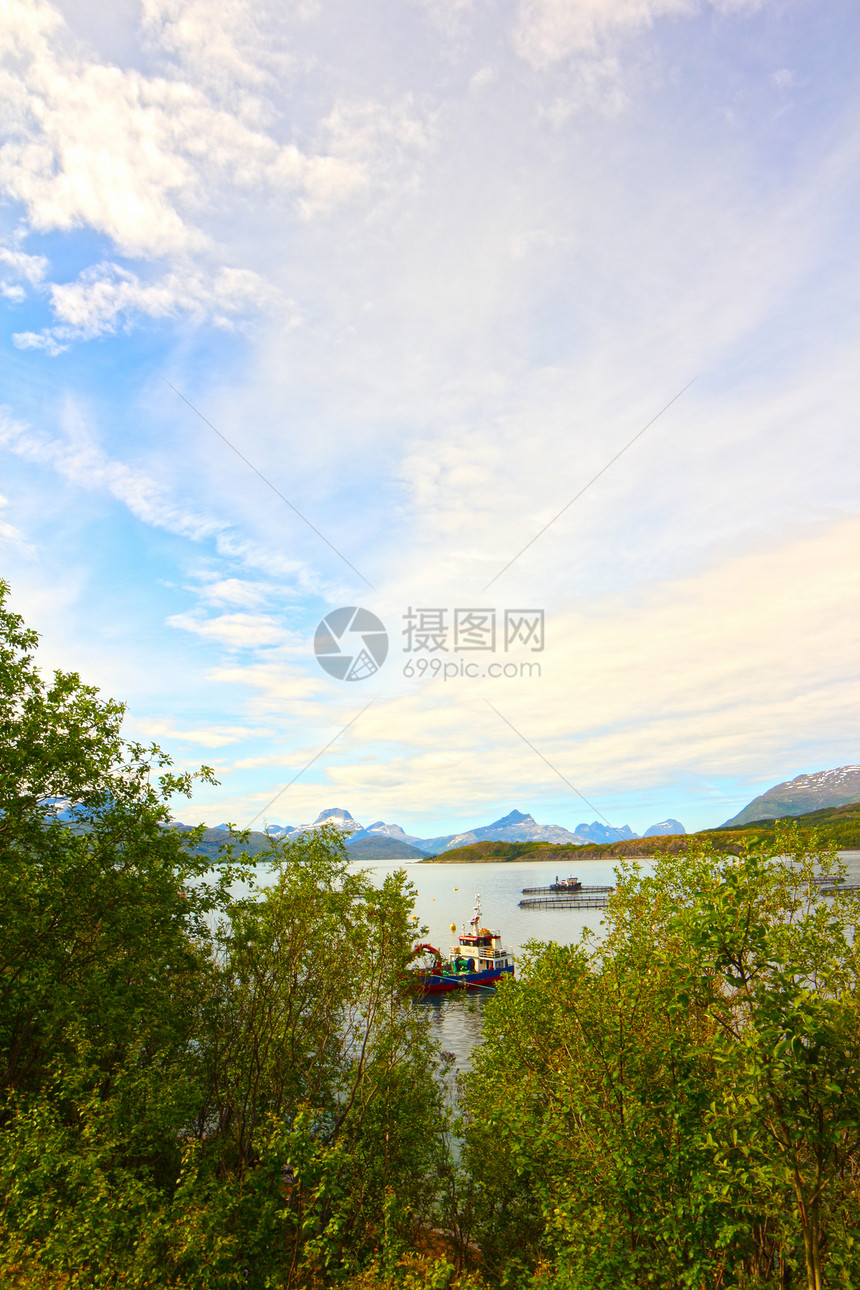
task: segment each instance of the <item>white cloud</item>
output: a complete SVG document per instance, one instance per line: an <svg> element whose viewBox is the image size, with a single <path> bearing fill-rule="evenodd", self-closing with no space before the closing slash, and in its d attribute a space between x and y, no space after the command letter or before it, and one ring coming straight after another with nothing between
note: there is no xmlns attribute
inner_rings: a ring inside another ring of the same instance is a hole
<svg viewBox="0 0 860 1290"><path fill-rule="evenodd" d="M371 101L334 103L318 127L321 150L312 154L273 133L274 108L268 100L222 95L198 73L214 59L229 84L242 77L274 91L276 83L236 48L231 31L251 33L250 50L260 56L269 32L257 27L254 7L240 3L219 6L223 27L207 5L176 3L146 5L147 29L171 49L189 57L189 75L159 76L99 63L76 42L57 11L47 4L10 0L0 25L0 87L8 106L5 141L0 149L0 187L26 210L29 228L42 232L86 227L106 236L124 256L173 259L173 270L148 283L116 263L94 266L73 283L52 286L52 302L61 326L74 338L98 335L113 327L118 316L137 310L162 318L181 312L207 312L222 324L250 305L257 307L271 296L257 273L219 263L219 242L207 228L214 193L228 206L252 193L254 202L295 202L295 210L309 216L323 212L390 175L410 151L424 146L426 131L405 101L387 109ZM36 346L32 333L23 333L19 345ZM36 272L38 257L30 257L29 271Z"/></svg>
<svg viewBox="0 0 860 1290"><path fill-rule="evenodd" d="M543 68L575 55L594 55L604 49L614 40L651 26L661 18L690 17L700 10L699 0L521 0L514 48L535 68ZM715 9L725 13L758 8L760 0L709 0Z"/></svg>
<svg viewBox="0 0 860 1290"><path fill-rule="evenodd" d="M145 523L197 541L214 535L223 525L173 501L163 487L145 472L110 458L94 441L79 411L70 406L66 418L68 436L62 439L34 430L0 408L0 444L24 460L50 466L67 481L86 490L104 490L124 504L132 514Z"/></svg>
<svg viewBox="0 0 860 1290"><path fill-rule="evenodd" d="M26 332L12 336L18 348L43 348L53 355L61 352L71 341L91 338L113 332L123 323L128 325L141 315L156 319L178 318L182 314L211 320L215 325L230 328L235 327L242 315L263 310L277 302L277 292L259 275L248 270L221 268L208 272L203 268L187 268L169 273L156 280L144 282L136 274L113 263L101 263L88 269L74 282L49 286L52 310L59 323L38 333Z"/></svg>
<svg viewBox="0 0 860 1290"><path fill-rule="evenodd" d="M779 88L792 88L796 86L797 82L794 74L790 69L783 68L775 71L770 75L770 82Z"/></svg>
<svg viewBox="0 0 860 1290"><path fill-rule="evenodd" d="M416 161L434 142L433 118L418 113L412 97L406 96L398 102L385 104L370 99L338 101L319 127L319 136L327 157L325 164L318 165L300 208L310 216L353 194L362 195L373 187L374 192L396 187L400 194L417 180Z"/></svg>
<svg viewBox="0 0 860 1290"><path fill-rule="evenodd" d="M60 343L48 328L41 332L24 331L13 334L12 339L17 348L24 350L42 350L54 358L68 349L68 345Z"/></svg>
<svg viewBox="0 0 860 1290"><path fill-rule="evenodd" d="M656 585L638 607L612 597L583 611L553 616L548 623L549 647L540 659L544 675L507 681L439 682L387 702L381 697L327 763L326 781L345 799L391 796L431 813L457 783L457 804L474 808L499 797L499 786L516 785L517 797L547 796L559 789L551 770L482 702L485 696L584 794L594 800L685 778L759 777L762 766L788 767L812 754L825 762L846 755L844 715L860 703L856 642L860 621L856 595L856 558L860 545L860 521L853 519L816 527L785 544L735 557L703 576ZM361 761L356 755L360 747L386 750Z"/></svg>
<svg viewBox="0 0 860 1290"><path fill-rule="evenodd" d="M425 10L433 24L445 35L451 39L461 35L466 21L474 11L474 0L415 0Z"/></svg>
<svg viewBox="0 0 860 1290"><path fill-rule="evenodd" d="M43 281L46 275L49 265L47 258L41 255L31 255L22 251L0 246L0 264L7 265L14 275L25 280L31 285L37 285Z"/></svg>
<svg viewBox="0 0 860 1290"><path fill-rule="evenodd" d="M218 557L228 566L254 569L273 579L281 597L285 587L307 594L337 596L337 591L306 562L281 554L279 547L256 542L230 529L226 520L214 517L175 497L172 488L141 469L114 459L97 444L82 409L70 401L64 410L64 438L35 430L0 405L0 446L25 461L50 468L69 483L90 492L106 492L124 505L140 522L178 535L196 543L211 542ZM271 590L271 585L217 575L204 579L198 593L203 605L231 604L251 608L262 601ZM174 624L232 645L245 639L242 616L222 621L221 626L207 627L205 619L191 615ZM286 643L289 635L266 623L257 644ZM50 338L34 337L36 344L52 344ZM175 471L174 462L166 462L171 479ZM252 632L247 641L253 645Z"/></svg>
<svg viewBox="0 0 860 1290"><path fill-rule="evenodd" d="M0 514L0 543L4 542L14 546L24 555L31 558L35 553L34 548L26 540L18 528L3 518ZM8 499L0 494L0 512L4 510L9 504Z"/></svg>
<svg viewBox="0 0 860 1290"><path fill-rule="evenodd" d="M231 648L254 649L286 643L290 635L272 616L246 613L223 614L208 618L192 613L171 615L166 621L169 626L193 633Z"/></svg>
<svg viewBox="0 0 860 1290"><path fill-rule="evenodd" d="M268 717L278 713L289 712L292 716L312 714L318 721L326 710L325 698L331 698L332 690L320 673L297 670L293 660L285 664L280 656L276 661L255 660L242 666L235 663L224 663L211 670L208 677L215 683L226 686L242 686L256 692L259 697L252 700L252 707L255 712Z"/></svg>
<svg viewBox="0 0 860 1290"><path fill-rule="evenodd" d="M14 304L21 304L27 299L27 291L22 284L22 280L32 287L40 284L45 276L48 266L48 261L45 256L30 255L22 251L0 245L0 267L5 266L8 276L0 277L0 296Z"/></svg>
<svg viewBox="0 0 860 1290"><path fill-rule="evenodd" d="M263 96L277 78L282 80L295 70L296 59L290 49L289 32L313 21L322 12L319 0L147 0L142 0L142 31L154 50L171 56L186 77L203 84L221 99L230 102L247 118L270 119L272 114Z"/></svg>
<svg viewBox="0 0 860 1290"><path fill-rule="evenodd" d="M266 728L235 725L210 725L193 728L179 728L170 720L149 719L137 722L137 727L145 737L155 740L214 749L257 738L265 738L271 733Z"/></svg>
<svg viewBox="0 0 860 1290"><path fill-rule="evenodd" d="M261 583L254 583L235 578L220 578L214 576L208 580L199 588L200 597L205 603L215 605L234 605L246 608L256 608L264 602L273 589Z"/></svg>

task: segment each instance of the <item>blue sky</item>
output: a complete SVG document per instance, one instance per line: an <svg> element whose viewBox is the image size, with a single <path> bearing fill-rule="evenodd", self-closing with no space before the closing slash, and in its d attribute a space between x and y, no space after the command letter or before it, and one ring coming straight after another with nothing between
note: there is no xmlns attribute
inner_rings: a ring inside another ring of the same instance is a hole
<svg viewBox="0 0 860 1290"><path fill-rule="evenodd" d="M70 1L8 5L2 36L6 128L0 144L0 275L4 320L0 473L2 564L16 606L42 634L44 664L71 668L128 704L128 734L161 742L182 765L214 764L221 780L181 814L247 824L330 740L335 742L268 810L271 822L302 823L332 804L427 835L485 822L515 806L567 827L598 816L640 830L671 814L691 828L718 823L776 780L858 760L856 132L856 15L849 3L681 0L404 0L404 4L154 0L103 7ZM477 659L480 676L410 677L401 634L408 608L544 610L545 650L435 655L451 664ZM312 653L317 622L338 605L366 605L386 623L392 649L377 675L349 684L327 677ZM491 579L664 408L665 412L487 589ZM169 386L173 386L264 475L270 489ZM489 662L516 663L517 675L487 677ZM287 497L346 561L271 491Z"/></svg>

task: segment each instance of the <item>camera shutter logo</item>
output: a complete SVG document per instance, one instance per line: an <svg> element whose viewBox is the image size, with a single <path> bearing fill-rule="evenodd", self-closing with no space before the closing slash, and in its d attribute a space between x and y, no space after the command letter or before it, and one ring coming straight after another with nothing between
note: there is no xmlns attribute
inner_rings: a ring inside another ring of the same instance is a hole
<svg viewBox="0 0 860 1290"><path fill-rule="evenodd" d="M314 650L320 666L334 678L344 681L359 681L375 675L387 657L389 645L387 632L382 622L375 614L361 607L348 606L334 610L325 616L317 628L314 639Z"/></svg>

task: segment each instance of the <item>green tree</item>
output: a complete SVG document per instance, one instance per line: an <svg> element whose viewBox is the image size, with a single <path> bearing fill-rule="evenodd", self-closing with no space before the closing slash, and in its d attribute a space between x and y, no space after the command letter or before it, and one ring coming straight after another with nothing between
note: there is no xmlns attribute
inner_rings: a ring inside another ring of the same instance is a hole
<svg viewBox="0 0 860 1290"><path fill-rule="evenodd" d="M835 863L828 852L806 855L791 829L781 831L770 849L727 858L702 847L686 857L665 857L649 879L630 867L621 872L603 940L570 947L532 945L519 979L487 1010L485 1046L467 1092L467 1149L477 1236L498 1276L543 1265L543 1284L574 1287L785 1286L800 1278L810 1287L853 1284L858 1274L858 1126L860 1122L860 1045L858 1041L858 964L850 896L823 896L814 876ZM479 1169L492 1150L496 1169Z"/></svg>
<svg viewBox="0 0 860 1290"><path fill-rule="evenodd" d="M199 1055L207 1086L198 1129L208 1167L232 1177L231 1206L245 1189L248 1232L252 1213L258 1216L248 1259L269 1260L273 1242L282 1250L282 1264L329 1278L354 1260L383 1246L392 1260L414 1239L417 1228L434 1222L440 1178L447 1168L447 1119L440 1077L443 1066L420 1010L413 1007L403 982L411 952L413 892L402 872L388 875L378 889L365 874L350 871L341 835L323 830L289 845L274 881L257 901L234 907L219 929L220 986L209 1007ZM270 1188L286 1175L290 1204L277 1206L270 1223L260 1224L260 1185Z"/></svg>
<svg viewBox="0 0 860 1290"><path fill-rule="evenodd" d="M341 838L327 831L257 858L254 871L266 873L261 886L241 858L242 836L217 864L194 853L195 839L170 826L171 802L191 790L194 776L174 773L164 752L122 739L122 708L66 672L45 681L35 664L36 637L6 605L6 587L0 583L0 1267L7 1282L24 1286L328 1286L375 1260L382 1279L393 1277L418 1226L432 1225L438 1174L446 1171L446 1119L438 1056L402 981L411 943L411 891L403 875L392 875L378 891L366 876L350 872Z"/></svg>

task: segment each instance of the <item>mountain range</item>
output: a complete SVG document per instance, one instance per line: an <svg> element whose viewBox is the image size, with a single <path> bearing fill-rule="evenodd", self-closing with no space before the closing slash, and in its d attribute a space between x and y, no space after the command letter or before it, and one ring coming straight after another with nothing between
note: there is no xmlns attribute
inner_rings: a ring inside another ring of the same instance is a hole
<svg viewBox="0 0 860 1290"><path fill-rule="evenodd" d="M598 820L578 824L573 832L561 826L538 823L532 815L515 809L494 821L459 832L423 838L407 833L401 826L378 820L364 827L344 808L325 808L312 822L301 825L269 825L265 833L253 832L246 850L253 855L263 852L270 838L288 839L329 825L343 832L348 851L358 859L420 859L483 842L538 842L576 846L613 843L641 838L627 826L611 826ZM754 799L721 828L740 827L751 822L797 816L860 802L860 765L853 764L800 776L776 785ZM79 810L65 799L55 798L44 802L58 819L77 827L86 827ZM676 819L668 818L646 828L642 838L685 835L687 829ZM205 829L201 849L216 855L219 847L230 840L226 825ZM184 830L193 827L175 822L173 826Z"/></svg>
<svg viewBox="0 0 860 1290"><path fill-rule="evenodd" d="M615 827L597 821L579 824L573 832L560 826L538 824L532 815L515 810L487 825L480 825L463 832L423 838L408 834L398 825L377 821L365 827L355 820L349 811L339 808L327 808L311 823L303 825L269 825L268 834L278 839L286 839L330 825L347 834L346 845L352 854L366 858L411 858L437 854L482 841L526 842L535 841L573 845L639 838L627 825ZM668 819L650 827L645 836L686 833L684 826L676 820Z"/></svg>

